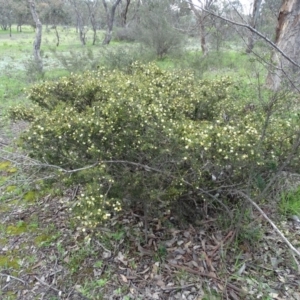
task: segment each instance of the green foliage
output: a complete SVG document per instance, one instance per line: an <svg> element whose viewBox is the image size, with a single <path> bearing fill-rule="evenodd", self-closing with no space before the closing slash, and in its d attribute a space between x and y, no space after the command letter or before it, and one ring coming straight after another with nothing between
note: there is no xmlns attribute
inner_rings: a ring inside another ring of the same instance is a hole
<svg viewBox="0 0 300 300"><path fill-rule="evenodd" d="M232 70L232 71L242 73L243 77L245 77L245 75L249 75L249 71L251 70L254 63L253 58L248 56L243 53L236 51L230 51L209 51L207 55L203 56L203 54L199 51L194 51L186 52L180 59L176 61L176 66L183 68L188 68L194 71L199 78L208 77L204 75L216 77L214 72L221 74L227 73ZM245 67L245 69L241 69L240 65Z"/></svg>
<svg viewBox="0 0 300 300"><path fill-rule="evenodd" d="M90 48L85 48L80 50L74 51L75 50L70 50L66 52L57 51L57 48L51 47L50 50L53 55L57 61L61 64L62 67L70 72L79 72L95 69L99 63L99 58L98 56L94 54L93 50Z"/></svg>
<svg viewBox="0 0 300 300"><path fill-rule="evenodd" d="M250 177L256 177L265 182L281 162L285 160L290 150L294 130L298 125L298 118L292 118L279 114L273 114L268 118L269 126L265 127L265 107L257 105L254 109L248 109L243 100L238 102L236 88L229 78L211 81L205 80L199 81L190 73L170 72L162 70L153 64L145 65L135 63L126 71L111 71L101 68L97 71L71 75L54 82L46 82L32 87L28 92L28 98L42 110L32 121L30 129L22 135L20 145L34 158L57 165L66 170L83 170L70 172L65 176L62 172L59 182L67 185L80 183L83 188L73 209L78 215L84 230L95 227L100 221L109 217L112 212L120 210L126 201L132 204L142 201L149 203L149 207L155 209L157 202L160 198L166 205L175 201L187 201L191 198L199 196L201 189L217 189L224 186L238 184L242 186L248 182ZM291 166L299 168L299 156L295 156ZM263 139L261 139L261 128L265 130ZM254 181L254 189L259 190Z"/></svg>
<svg viewBox="0 0 300 300"><path fill-rule="evenodd" d="M173 22L173 12L167 2L163 1L155 0L146 3L139 9L140 17L139 21L135 26L134 35L137 41L142 43L154 51L158 58L162 58L166 55L175 51L177 52L182 50L185 38L183 34L179 33L172 24Z"/></svg>
<svg viewBox="0 0 300 300"><path fill-rule="evenodd" d="M132 45L133 46L120 45L116 45L112 48L108 47L103 47L100 52L100 57L99 61L101 65L113 70L118 69L125 69L129 67L133 63L137 61L145 63L152 61L156 57L149 50L140 46Z"/></svg>
<svg viewBox="0 0 300 300"><path fill-rule="evenodd" d="M30 122L32 122L39 113L41 111L39 107L37 106L32 106L28 105L25 110L24 107L24 105L18 104L20 105L16 105L9 108L8 113L9 116L13 121L22 120Z"/></svg>
<svg viewBox="0 0 300 300"><path fill-rule="evenodd" d="M293 215L300 216L300 188L296 188L298 189L291 191L287 193L283 193L281 197L281 200L279 204L279 208L281 212L285 215L291 216Z"/></svg>
<svg viewBox="0 0 300 300"><path fill-rule="evenodd" d="M134 33L132 28L128 26L127 27L123 27L115 28L115 31L114 35L116 40L121 41L133 42L135 38L134 37Z"/></svg>
<svg viewBox="0 0 300 300"><path fill-rule="evenodd" d="M40 70L42 69L41 68L39 63L33 59L29 59L26 61L24 61L24 65L26 73L27 80L30 82L35 82L35 81L43 79L45 75L45 72ZM41 52L41 57L43 54L41 50Z"/></svg>

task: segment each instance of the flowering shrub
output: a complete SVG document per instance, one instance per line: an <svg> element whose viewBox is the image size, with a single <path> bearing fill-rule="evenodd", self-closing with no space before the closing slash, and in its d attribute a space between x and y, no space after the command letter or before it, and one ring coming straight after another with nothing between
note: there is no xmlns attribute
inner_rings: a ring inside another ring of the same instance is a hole
<svg viewBox="0 0 300 300"><path fill-rule="evenodd" d="M39 114L27 113L32 117L26 119L32 122L30 128L21 136L20 145L33 157L68 170L83 169L77 172L69 172L62 180L67 184L81 183L83 190L77 199L74 209L82 223L84 228L97 226L98 222L108 217L113 210L121 210L124 202L147 201L151 204L160 199L167 203L193 195L199 196L200 190L218 190L227 185L246 184L253 172L266 179L275 167L285 159L290 151L294 128L298 126L298 119L281 115L273 115L268 119L269 125L265 126L266 121L264 108L259 106L252 110L245 110L246 103L237 99L234 85L228 77L212 81L198 81L189 73L163 71L153 64L145 65L135 63L125 72L101 69L97 71L71 75L56 82L45 82L29 89L28 97L40 110ZM299 161L295 157L294 166L299 166ZM27 115L24 108L21 118ZM20 109L13 113L15 119Z"/></svg>

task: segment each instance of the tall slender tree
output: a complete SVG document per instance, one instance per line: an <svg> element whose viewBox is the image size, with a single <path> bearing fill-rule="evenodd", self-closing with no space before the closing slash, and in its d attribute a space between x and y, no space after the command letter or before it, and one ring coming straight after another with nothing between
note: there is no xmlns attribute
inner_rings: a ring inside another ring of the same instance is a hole
<svg viewBox="0 0 300 300"><path fill-rule="evenodd" d="M82 45L85 46L86 44L86 36L87 30L85 26L86 25L85 22L84 10L82 9L83 7L79 4L83 4L79 2L81 1L74 0L70 0L70 2L73 7L75 13L76 19L76 27L79 33L79 38Z"/></svg>
<svg viewBox="0 0 300 300"><path fill-rule="evenodd" d="M92 44L95 45L97 37L97 30L98 24L97 19L97 15L99 7L99 3L98 0L85 0L85 4L87 5L88 10L89 18L93 32L93 39Z"/></svg>
<svg viewBox="0 0 300 300"><path fill-rule="evenodd" d="M127 23L127 16L129 8L131 1L132 0L125 0L125 4L123 5L121 5L121 14L120 12L121 26L124 27L125 27ZM123 2L120 3L123 4Z"/></svg>
<svg viewBox="0 0 300 300"><path fill-rule="evenodd" d="M113 1L113 3L110 8L106 0L102 0L103 5L106 13L107 27L105 37L102 43L104 44L102 45L108 45L110 42L112 38L112 33L115 15L116 9L119 4L120 4L121 0L117 0Z"/></svg>
<svg viewBox="0 0 300 300"><path fill-rule="evenodd" d="M199 28L200 36L201 47L203 55L205 55L208 53L208 49L206 41L207 32L206 31L206 23L210 16L205 10L209 10L211 6L215 1L216 0L199 0L195 5L195 1L191 0L188 0L190 7L196 16Z"/></svg>
<svg viewBox="0 0 300 300"><path fill-rule="evenodd" d="M36 30L35 39L33 45L33 53L36 65L39 72L42 73L43 71L43 62L41 57L40 52L42 37L42 24L40 20L39 16L36 9L36 4L34 0L28 0L29 7L34 21L35 22Z"/></svg>
<svg viewBox="0 0 300 300"><path fill-rule="evenodd" d="M252 12L249 24L252 28L256 28L256 27L260 13L260 9L262 2L262 0L254 0L253 5ZM252 32L251 31L248 38L248 42L246 51L247 53L251 53L254 47L254 33Z"/></svg>

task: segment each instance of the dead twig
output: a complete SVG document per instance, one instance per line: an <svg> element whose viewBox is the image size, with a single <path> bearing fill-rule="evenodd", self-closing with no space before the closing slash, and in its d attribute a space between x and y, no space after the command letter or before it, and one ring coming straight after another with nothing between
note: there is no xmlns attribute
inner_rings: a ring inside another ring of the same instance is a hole
<svg viewBox="0 0 300 300"><path fill-rule="evenodd" d="M231 240L234 236L235 233L232 231L230 231L226 236L214 249L210 255L212 257L219 248L229 239Z"/></svg>
<svg viewBox="0 0 300 300"><path fill-rule="evenodd" d="M14 279L24 284L25 286L26 284L26 282L19 278L8 274L2 273L0 273L0 276L6 276L8 279L9 281L9 277L10 278Z"/></svg>
<svg viewBox="0 0 300 300"><path fill-rule="evenodd" d="M282 239L295 254L300 257L300 253L288 240L284 235L272 221L258 205L258 204L253 201L250 197L241 191L236 191L236 194L239 195L245 199L253 205L268 222L273 228L280 236ZM297 260L297 264L299 267L299 263Z"/></svg>
<svg viewBox="0 0 300 300"><path fill-rule="evenodd" d="M110 253L110 256L112 252L105 247L98 241L96 239L96 243L106 252Z"/></svg>
<svg viewBox="0 0 300 300"><path fill-rule="evenodd" d="M162 290L167 291L177 290L181 290L191 287L195 286L195 284L187 284L189 285L179 286L174 286L166 287L162 288Z"/></svg>
<svg viewBox="0 0 300 300"><path fill-rule="evenodd" d="M226 286L230 287L231 288L237 292L243 294L245 294L245 291L239 288L232 284L224 282L224 281L214 276L215 275L208 274L194 270L188 267L180 265L176 265L176 264L169 263L169 265L174 267L178 269L182 269L192 274L194 274L200 276L205 277L218 281Z"/></svg>
<svg viewBox="0 0 300 300"><path fill-rule="evenodd" d="M47 287L50 289L54 290L56 292L60 295L61 293L61 291L57 289L52 286L41 280L36 276L33 277L38 281L38 282Z"/></svg>

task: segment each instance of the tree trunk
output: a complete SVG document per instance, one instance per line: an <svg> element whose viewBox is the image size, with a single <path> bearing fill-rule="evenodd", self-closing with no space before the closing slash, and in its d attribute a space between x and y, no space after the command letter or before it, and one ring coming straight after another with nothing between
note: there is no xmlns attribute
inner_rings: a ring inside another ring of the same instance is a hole
<svg viewBox="0 0 300 300"><path fill-rule="evenodd" d="M28 2L32 16L36 26L35 32L36 32L35 38L33 46L33 53L35 61L37 65L38 70L41 74L43 71L43 64L42 59L40 54L40 50L42 37L42 24L37 13L36 8L35 1L33 0L28 0Z"/></svg>
<svg viewBox="0 0 300 300"><path fill-rule="evenodd" d="M200 38L201 48L203 55L207 55L208 51L207 45L206 42L206 33L205 24L208 14L200 8L209 9L210 5L214 2L214 0L210 0L200 1L196 8L192 0L188 0L191 9L194 13L197 19L198 25L199 23Z"/></svg>
<svg viewBox="0 0 300 300"><path fill-rule="evenodd" d="M284 0L279 13L278 19L278 23L276 31L276 37L275 42L278 48L282 50L287 56L297 64L299 64L300 60L299 55L300 57L300 0ZM285 75L295 78L298 78L300 69L296 65L289 62L282 56L278 52L274 51L272 57L272 61L275 66L274 70L270 70L267 77L267 83L268 87L274 90L279 89L282 84ZM295 84L299 84L299 79L293 83Z"/></svg>
<svg viewBox="0 0 300 300"><path fill-rule="evenodd" d="M82 45L85 46L86 44L86 32L84 28L83 20L81 12L79 10L75 1L70 2L72 3L75 11L76 17L77 26L76 27L76 32L77 34L79 30L79 38Z"/></svg>
<svg viewBox="0 0 300 300"><path fill-rule="evenodd" d="M206 43L206 33L205 29L204 22L199 20L200 35L201 47L202 53L205 57L206 54L207 56L208 50ZM202 20L202 17L201 18Z"/></svg>
<svg viewBox="0 0 300 300"><path fill-rule="evenodd" d="M89 13L89 17L91 24L93 32L93 40L92 45L94 45L96 44L97 34L97 24L95 15L98 3L97 1L91 1L93 2L88 1L84 2L86 3Z"/></svg>
<svg viewBox="0 0 300 300"><path fill-rule="evenodd" d="M251 15L250 25L251 27L256 28L257 23L259 15L259 10L262 3L262 0L255 0L253 4L252 17ZM248 38L247 48L246 51L247 53L251 53L253 49L254 45L254 33L252 32L250 32L250 34Z"/></svg>
<svg viewBox="0 0 300 300"><path fill-rule="evenodd" d="M60 38L57 28L56 24L54 27L57 40L56 47L58 47L60 42Z"/></svg>
<svg viewBox="0 0 300 300"><path fill-rule="evenodd" d="M106 0L102 0L102 2L106 12L107 24L107 28L106 32L105 37L102 43L104 45L108 45L110 42L112 38L112 33L113 25L114 21L115 13L117 7L121 1L122 0L116 0L109 11Z"/></svg>
<svg viewBox="0 0 300 300"><path fill-rule="evenodd" d="M121 26L124 27L126 26L127 22L127 16L128 10L131 0L126 0L126 3L124 9L123 8L120 15L121 19Z"/></svg>

